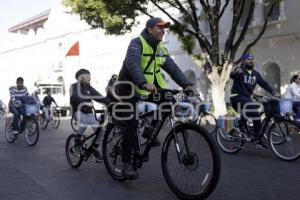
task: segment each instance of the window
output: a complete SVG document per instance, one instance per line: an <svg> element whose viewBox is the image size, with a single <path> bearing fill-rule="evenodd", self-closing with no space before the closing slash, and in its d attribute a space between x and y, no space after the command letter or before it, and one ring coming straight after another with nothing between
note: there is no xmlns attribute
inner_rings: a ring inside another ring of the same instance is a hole
<svg viewBox="0 0 300 200"><path fill-rule="evenodd" d="M269 21L278 21L280 18L280 3L279 3L275 4L275 5L271 14L269 17ZM272 5L272 2L274 2L274 0L264 0L263 7L264 21L265 21L270 9Z"/></svg>

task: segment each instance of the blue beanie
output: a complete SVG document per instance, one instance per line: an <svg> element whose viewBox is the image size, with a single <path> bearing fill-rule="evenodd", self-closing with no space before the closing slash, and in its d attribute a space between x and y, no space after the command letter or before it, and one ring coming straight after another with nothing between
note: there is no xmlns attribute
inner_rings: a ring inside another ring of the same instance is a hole
<svg viewBox="0 0 300 200"><path fill-rule="evenodd" d="M250 53L245 53L244 55L243 53L242 60L249 59L249 58L254 59L254 56Z"/></svg>

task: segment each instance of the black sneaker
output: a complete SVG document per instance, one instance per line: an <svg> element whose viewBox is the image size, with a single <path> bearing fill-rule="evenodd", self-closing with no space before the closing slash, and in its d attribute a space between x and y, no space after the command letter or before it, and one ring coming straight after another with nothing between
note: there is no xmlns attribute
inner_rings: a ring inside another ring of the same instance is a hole
<svg viewBox="0 0 300 200"><path fill-rule="evenodd" d="M100 152L96 147L95 147L92 148L93 153L92 154L96 162L99 163L103 160L103 157Z"/></svg>
<svg viewBox="0 0 300 200"><path fill-rule="evenodd" d="M81 149L82 143L80 139L80 137L79 137L74 140L74 144L73 149L74 149L73 153L77 153L80 154L81 153Z"/></svg>
<svg viewBox="0 0 300 200"><path fill-rule="evenodd" d="M257 139L252 142L259 148L262 149L268 149L268 145L266 144L265 143L262 139Z"/></svg>
<svg viewBox="0 0 300 200"><path fill-rule="evenodd" d="M15 136L19 134L19 130L15 129L12 129L11 131L13 134Z"/></svg>
<svg viewBox="0 0 300 200"><path fill-rule="evenodd" d="M134 180L138 178L138 174L136 170L135 171L131 163L123 163L122 168L122 175L123 175L125 179L132 180Z"/></svg>

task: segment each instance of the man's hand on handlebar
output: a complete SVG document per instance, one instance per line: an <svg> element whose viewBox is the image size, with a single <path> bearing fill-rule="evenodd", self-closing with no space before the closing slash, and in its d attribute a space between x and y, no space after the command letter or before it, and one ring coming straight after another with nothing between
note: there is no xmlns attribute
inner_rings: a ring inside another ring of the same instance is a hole
<svg viewBox="0 0 300 200"><path fill-rule="evenodd" d="M155 85L150 83L147 83L143 85L143 88L148 91L153 93L157 93L157 89Z"/></svg>
<svg viewBox="0 0 300 200"><path fill-rule="evenodd" d="M192 85L190 85L188 86L184 89L185 91L194 95L199 95L198 91L196 89L195 91Z"/></svg>
<svg viewBox="0 0 300 200"><path fill-rule="evenodd" d="M276 98L280 98L280 94L276 92L273 92L272 95Z"/></svg>

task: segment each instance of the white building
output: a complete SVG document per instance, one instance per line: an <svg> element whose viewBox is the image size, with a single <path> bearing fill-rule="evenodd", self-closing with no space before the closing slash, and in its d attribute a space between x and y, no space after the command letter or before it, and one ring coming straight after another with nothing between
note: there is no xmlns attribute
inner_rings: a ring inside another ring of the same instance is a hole
<svg viewBox="0 0 300 200"><path fill-rule="evenodd" d="M92 73L93 85L104 94L104 89L110 77L114 73L118 73L125 55L127 47L131 38L138 36L144 27L147 17L143 16L139 16L140 26L134 27L131 33L121 36L110 36L104 35L104 31L99 29L91 30L89 26L76 15L71 15L68 9L61 5L60 0L57 1L51 10L45 12L11 28L10 31L19 33L10 33L0 39L0 60L2 72L6 76L1 80L0 89L0 93L1 97L4 101L8 101L8 89L9 85L13 85L17 76L23 76L25 79L25 83L29 89L33 90L35 81L49 77L63 77L64 82L67 90L70 83L75 81L74 75L76 70L80 67L88 68ZM299 11L300 7L298 0L286 0L276 7L265 34L253 49L256 60L257 69L262 73L272 86L282 93L284 92L290 78L293 74L300 73L300 60L299 56L300 44L300 15ZM199 91L207 98L207 93L209 89L209 84L205 76L202 72L185 52L181 50L177 37L171 33L167 33L164 42L170 53L175 60L191 81L195 83ZM267 7L262 6L270 0L257 0L258 4L255 9L254 18L248 32L244 45L256 36L262 25ZM230 6L225 13L220 24L221 44L224 45L226 36L231 26L231 14ZM78 40L80 44L80 56L64 57L72 45ZM200 23L205 32L209 33L208 23L204 21ZM161 16L166 19L161 13L153 9L152 14L156 16ZM166 77L171 87L176 87L167 75Z"/></svg>

